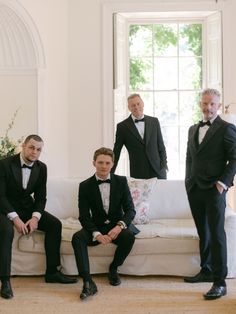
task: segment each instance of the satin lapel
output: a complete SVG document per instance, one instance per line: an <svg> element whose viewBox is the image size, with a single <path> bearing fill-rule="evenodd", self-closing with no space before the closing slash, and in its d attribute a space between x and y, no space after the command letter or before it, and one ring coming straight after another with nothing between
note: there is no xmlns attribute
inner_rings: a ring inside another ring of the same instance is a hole
<svg viewBox="0 0 236 314"><path fill-rule="evenodd" d="M137 129L134 124L132 117L130 116L126 121L126 123L127 127L130 131L140 142L144 143L144 142Z"/></svg>
<svg viewBox="0 0 236 314"><path fill-rule="evenodd" d="M111 178L110 191L109 206L109 212L113 210L111 209L117 208L113 205L115 200L116 186L116 180L113 174L111 174Z"/></svg>
<svg viewBox="0 0 236 314"><path fill-rule="evenodd" d="M17 183L21 188L22 186L22 173L20 159L19 154L18 157L16 155L16 159L15 157L14 162L12 162L11 166L13 174Z"/></svg>
<svg viewBox="0 0 236 314"><path fill-rule="evenodd" d="M90 183L92 195L94 195L96 203L98 207L99 208L103 209L103 205L100 191L98 184L97 185L95 174L91 179L91 185Z"/></svg>
<svg viewBox="0 0 236 314"><path fill-rule="evenodd" d="M27 186L27 190L34 186L39 176L40 170L40 168L37 162L35 162L31 171L31 172Z"/></svg>
<svg viewBox="0 0 236 314"><path fill-rule="evenodd" d="M199 128L199 124L196 124L194 127L192 137L192 143L194 147L195 150L198 150L199 146L199 141L198 137L199 133L198 132Z"/></svg>
<svg viewBox="0 0 236 314"><path fill-rule="evenodd" d="M152 132L153 126L152 119L149 119L149 117L145 116L145 130L144 135L146 146L150 138Z"/></svg>
<svg viewBox="0 0 236 314"><path fill-rule="evenodd" d="M216 119L213 123L209 128L206 133L203 139L203 140L199 146L198 151L202 150L207 144L208 142L220 127L221 126L220 119L216 118Z"/></svg>

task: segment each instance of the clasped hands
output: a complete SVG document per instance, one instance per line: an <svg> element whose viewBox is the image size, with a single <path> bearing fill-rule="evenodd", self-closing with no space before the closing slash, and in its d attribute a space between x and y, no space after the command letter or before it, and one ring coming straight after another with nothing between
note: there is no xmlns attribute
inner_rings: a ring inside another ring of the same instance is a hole
<svg viewBox="0 0 236 314"><path fill-rule="evenodd" d="M17 216L17 217L13 219L14 226L15 226L18 232L24 234L22 235L30 234L38 228L38 218L34 216L25 223Z"/></svg>
<svg viewBox="0 0 236 314"><path fill-rule="evenodd" d="M115 240L121 231L122 230L120 226L116 226L107 233L109 234L103 235L101 234L97 235L96 240L100 243L104 245L105 245L112 242L114 240Z"/></svg>

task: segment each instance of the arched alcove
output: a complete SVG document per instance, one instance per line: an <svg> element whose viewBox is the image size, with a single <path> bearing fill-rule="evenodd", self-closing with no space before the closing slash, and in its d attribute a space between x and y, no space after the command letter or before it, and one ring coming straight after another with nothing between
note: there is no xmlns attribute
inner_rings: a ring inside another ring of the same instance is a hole
<svg viewBox="0 0 236 314"><path fill-rule="evenodd" d="M0 0L0 101L1 107L0 130L0 136L3 135L15 111L19 109L13 128L9 135L13 138L17 138L25 136L29 133L33 133L38 132L39 116L39 99L41 99L38 81L39 81L39 70L45 68L45 57L42 42L37 27L29 14L19 2L15 0ZM43 79L40 75L40 81Z"/></svg>

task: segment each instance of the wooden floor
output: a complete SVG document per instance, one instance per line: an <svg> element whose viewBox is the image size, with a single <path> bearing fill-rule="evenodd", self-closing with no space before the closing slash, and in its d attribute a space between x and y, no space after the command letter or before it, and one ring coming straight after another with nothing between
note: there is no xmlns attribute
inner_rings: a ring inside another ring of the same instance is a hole
<svg viewBox="0 0 236 314"><path fill-rule="evenodd" d="M121 276L122 284L117 287L110 286L105 275L98 275L93 277L98 287L98 294L85 301L79 300L79 294L82 287L82 283L81 279L77 284L68 285L54 284L46 284L43 277L18 277L12 278L12 283L14 294L14 298L10 300L5 300L0 297L0 313L6 314L10 313L21 314L47 313L48 314L54 313L101 314L131 313L144 314L158 313L173 314L199 313L204 314L236 314L236 279L231 279L227 280L228 292L227 296L221 298L213 301L207 301L203 299L202 294L209 290L211 283L189 284L183 282L182 278L153 276L147 277Z"/></svg>

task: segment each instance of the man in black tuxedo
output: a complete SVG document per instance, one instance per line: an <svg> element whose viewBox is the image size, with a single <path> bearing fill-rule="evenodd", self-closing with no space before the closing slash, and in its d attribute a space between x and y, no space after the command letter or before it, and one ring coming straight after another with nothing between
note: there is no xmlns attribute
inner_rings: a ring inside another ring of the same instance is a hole
<svg viewBox="0 0 236 314"><path fill-rule="evenodd" d="M100 244L106 245L112 242L116 244L117 246L113 260L109 268L108 278L111 285L116 286L121 283L120 278L117 272L118 267L121 266L132 249L135 239L134 235L140 231L131 223L135 215L134 207L126 177L110 174L114 159L114 154L111 149L103 147L95 151L94 155L93 164L96 169L96 173L91 177L80 183L78 200L79 210L79 219L83 229L77 232L73 235L72 242L79 274L83 279L83 289L80 295L82 300L96 293L97 289L96 285L92 279L90 273L88 253L87 246L94 246Z"/></svg>
<svg viewBox="0 0 236 314"><path fill-rule="evenodd" d="M146 115L143 114L144 108L144 104L139 94L133 94L128 97L128 108L131 114L127 119L117 124L116 137L114 148L115 160L112 172L115 172L119 159L121 150L124 144L129 154L130 168L130 176L136 178L147 179L155 177L159 179L166 179L167 165L167 159L165 146L163 140L159 122L157 118Z"/></svg>
<svg viewBox="0 0 236 314"><path fill-rule="evenodd" d="M29 234L38 229L45 232L45 240L46 262L47 267L45 277L45 281L51 283L75 283L77 279L69 278L56 269L60 264L61 223L58 219L44 210L46 202L46 191L47 169L45 164L38 160L43 146L43 140L37 135L29 135L25 140L22 146L22 153L0 160L0 278L2 283L1 288L1 297L8 299L13 297L13 293L10 282L11 261L12 251L12 243L14 235L14 226L19 233L24 235Z"/></svg>
<svg viewBox="0 0 236 314"><path fill-rule="evenodd" d="M200 105L203 114L204 120L197 124L190 127L189 131L188 140L186 162L186 176L185 183L192 214L195 222L199 237L200 254L201 262L201 271L196 275L192 277L185 277L184 280L191 283L200 282L213 282L213 286L204 296L205 299L216 299L226 294L226 286L225 279L227 275L227 258L226 237L224 227L226 200L226 192L232 186L235 173L236 173L236 130L235 126L222 120L216 113L220 107L220 93L214 89L205 89L202 93Z"/></svg>

